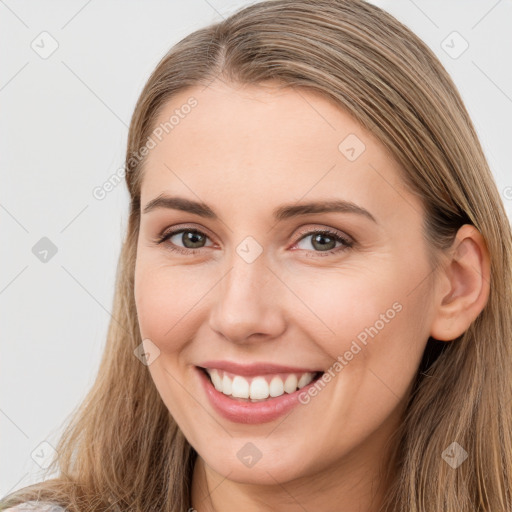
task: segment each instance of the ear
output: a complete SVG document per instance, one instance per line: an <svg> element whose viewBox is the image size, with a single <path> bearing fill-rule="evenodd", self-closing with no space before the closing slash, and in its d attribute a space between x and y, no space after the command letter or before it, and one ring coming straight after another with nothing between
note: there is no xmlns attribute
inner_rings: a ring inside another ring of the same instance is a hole
<svg viewBox="0 0 512 512"><path fill-rule="evenodd" d="M434 315L430 335L435 339L443 341L450 341L455 339L465 332L484 308L489 296L490 288L490 258L486 243L479 231L473 225L465 224L459 229L452 245L448 252L448 261L441 271L435 293Z"/></svg>

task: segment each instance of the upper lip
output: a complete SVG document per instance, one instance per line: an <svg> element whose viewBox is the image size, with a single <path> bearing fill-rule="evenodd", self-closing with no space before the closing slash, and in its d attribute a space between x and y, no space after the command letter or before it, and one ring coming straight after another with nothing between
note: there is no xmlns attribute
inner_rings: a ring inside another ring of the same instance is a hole
<svg viewBox="0 0 512 512"><path fill-rule="evenodd" d="M199 366L203 368L224 370L237 375L246 376L253 376L277 373L297 373L299 374L309 372L314 373L319 372L323 372L323 370L317 370L309 368L301 368L281 365L269 362L263 362L247 364L242 364L228 361L217 360L202 362Z"/></svg>

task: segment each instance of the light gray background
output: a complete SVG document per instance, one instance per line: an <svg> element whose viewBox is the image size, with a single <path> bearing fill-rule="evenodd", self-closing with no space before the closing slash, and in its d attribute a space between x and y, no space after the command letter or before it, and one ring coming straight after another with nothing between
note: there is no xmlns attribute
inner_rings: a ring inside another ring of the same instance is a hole
<svg viewBox="0 0 512 512"><path fill-rule="evenodd" d="M194 0L140 1L116 0L30 1L0 0L0 45L1 159L0 218L2 228L0 290L1 326L0 391L0 496L38 480L67 417L84 397L96 374L110 319L115 269L128 214L128 195L122 183L100 201L91 194L122 166L129 121L138 96L152 69L171 46L193 30L221 19L251 1ZM435 51L457 84L475 124L509 214L512 219L512 139L509 118L512 113L512 1L494 0L377 0L373 2L389 11L413 30ZM58 252L44 264L31 250L42 237L50 238ZM52 37L58 44L57 50L45 60L31 47L50 50ZM466 40L469 48L455 59ZM52 36L39 36L44 30Z"/></svg>

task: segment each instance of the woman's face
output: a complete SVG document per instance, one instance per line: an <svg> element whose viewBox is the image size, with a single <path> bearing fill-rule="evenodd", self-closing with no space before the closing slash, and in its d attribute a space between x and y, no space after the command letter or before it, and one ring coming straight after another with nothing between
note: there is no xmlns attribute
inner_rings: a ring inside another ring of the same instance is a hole
<svg viewBox="0 0 512 512"><path fill-rule="evenodd" d="M193 87L173 97L159 117L147 157L141 192L141 219L135 276L135 294L140 331L150 358L148 368L165 405L209 469L238 482L274 484L321 473L332 475L343 468L355 475L375 472L383 458L385 443L396 428L428 338L433 315L430 282L432 275L422 234L423 209L417 197L407 192L399 176L399 167L380 142L327 99L315 93L262 86L236 86L217 81L206 87ZM218 372L218 391L199 367L221 368L222 363L265 363L295 368L298 381L304 370L326 372L322 378L293 393L297 383L289 369L256 368L252 373L231 366L229 373ZM181 202L162 204L144 210L158 196L180 198ZM278 395L256 402L242 398L247 390L254 396ZM155 241L172 230L178 231L159 244ZM205 205L192 210L179 208L194 203ZM325 207L339 200L338 210Z"/></svg>

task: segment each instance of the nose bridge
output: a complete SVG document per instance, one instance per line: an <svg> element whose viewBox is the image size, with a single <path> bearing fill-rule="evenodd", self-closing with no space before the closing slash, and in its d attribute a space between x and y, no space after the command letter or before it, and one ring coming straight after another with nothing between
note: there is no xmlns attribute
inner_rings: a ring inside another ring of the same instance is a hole
<svg viewBox="0 0 512 512"><path fill-rule="evenodd" d="M251 257L247 257L251 250L244 252L247 247L242 242L229 260L229 269L216 288L217 292L210 317L210 327L219 334L233 341L242 342L254 334L264 335L268 337L278 336L284 327L282 313L278 305L279 287L280 281L276 279L268 265L267 260L262 252L253 259L254 251Z"/></svg>

